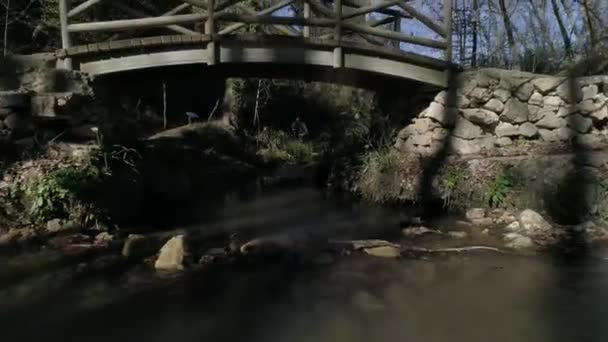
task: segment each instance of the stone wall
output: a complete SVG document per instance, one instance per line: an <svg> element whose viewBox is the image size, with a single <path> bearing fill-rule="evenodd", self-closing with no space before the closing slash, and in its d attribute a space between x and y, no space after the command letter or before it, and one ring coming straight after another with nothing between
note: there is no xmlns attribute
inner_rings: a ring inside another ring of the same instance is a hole
<svg viewBox="0 0 608 342"><path fill-rule="evenodd" d="M451 153L464 155L475 154L507 154L525 151L532 147L550 147L556 149L571 147L575 137L580 146L591 149L599 149L608 145L608 76L598 76L572 79L493 69L463 73L459 78L455 99L450 99L456 110L446 111L448 94L445 90L438 94L428 107L415 118L412 123L400 131L396 145L398 150L425 155L433 154L447 142ZM447 117L447 113L458 115L455 119Z"/></svg>

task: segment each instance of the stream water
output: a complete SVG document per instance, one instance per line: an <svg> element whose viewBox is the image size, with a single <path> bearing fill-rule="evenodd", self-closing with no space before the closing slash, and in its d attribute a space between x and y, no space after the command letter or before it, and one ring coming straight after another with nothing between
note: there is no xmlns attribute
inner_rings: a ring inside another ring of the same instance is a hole
<svg viewBox="0 0 608 342"><path fill-rule="evenodd" d="M172 275L156 274L141 262L94 273L83 272L81 261L56 263L17 278L0 277L0 337L2 341L267 341L351 342L356 341L441 341L460 342L483 341L608 341L608 261L568 259L549 256L520 257L485 253L441 255L431 259L383 259L354 254L335 258L332 262L301 266L279 262L215 267ZM256 196L235 197L222 204L219 210L201 209L200 222L179 228L187 230L223 229L242 232L246 236L291 231L314 231L345 238L392 238L398 230L399 213L390 209L363 206L347 198L329 197L317 190L304 188L274 191ZM7 268L39 258L50 260L57 256L51 251L39 251L31 255L0 259L0 267ZM458 243L465 245L473 242L464 240Z"/></svg>

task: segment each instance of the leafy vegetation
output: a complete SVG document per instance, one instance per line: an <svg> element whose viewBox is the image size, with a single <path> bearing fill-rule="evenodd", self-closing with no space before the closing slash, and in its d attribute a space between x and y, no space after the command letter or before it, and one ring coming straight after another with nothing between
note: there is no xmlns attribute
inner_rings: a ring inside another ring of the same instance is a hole
<svg viewBox="0 0 608 342"><path fill-rule="evenodd" d="M500 208L508 206L508 196L511 191L514 184L512 176L506 173L503 173L498 175L487 185L485 193L489 206L494 207Z"/></svg>
<svg viewBox="0 0 608 342"><path fill-rule="evenodd" d="M458 189L462 184L465 179L466 174L464 168L454 167L450 167L442 178L441 181L443 196L444 204L444 208L447 208L451 206L451 202L452 196Z"/></svg>
<svg viewBox="0 0 608 342"><path fill-rule="evenodd" d="M315 156L315 150L313 144L290 136L283 131L266 128L256 135L256 141L258 145L258 155L262 158L264 162L272 164L284 162L293 163L308 163L313 161Z"/></svg>

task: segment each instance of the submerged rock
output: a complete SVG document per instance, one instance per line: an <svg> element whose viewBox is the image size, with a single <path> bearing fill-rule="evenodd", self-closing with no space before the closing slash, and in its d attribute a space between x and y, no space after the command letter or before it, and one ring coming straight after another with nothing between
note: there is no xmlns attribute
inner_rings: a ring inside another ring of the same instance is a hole
<svg viewBox="0 0 608 342"><path fill-rule="evenodd" d="M552 226L538 213L530 209L526 209L520 213L517 219L523 230L528 234L544 234L548 233L552 230Z"/></svg>
<svg viewBox="0 0 608 342"><path fill-rule="evenodd" d="M447 233L450 237L458 239L463 239L469 236L468 235L466 232L462 231L452 231Z"/></svg>
<svg viewBox="0 0 608 342"><path fill-rule="evenodd" d="M377 257L386 258L396 258L400 257L401 253L401 251L399 248L391 246L382 246L378 247L364 248L363 250L366 254Z"/></svg>
<svg viewBox="0 0 608 342"><path fill-rule="evenodd" d="M178 271L184 269L184 258L186 254L184 235L178 235L169 240L165 244L161 249L158 257L154 265L155 269L159 270L172 271Z"/></svg>
<svg viewBox="0 0 608 342"><path fill-rule="evenodd" d="M441 232L436 230L434 230L421 226L420 227L416 227L406 228L402 230L402 234L405 236L411 237L415 237L427 234L441 234Z"/></svg>
<svg viewBox="0 0 608 342"><path fill-rule="evenodd" d="M474 208L467 210L467 211L465 215L468 220L472 222L475 220L480 219L485 217L486 215L485 209L481 208Z"/></svg>
<svg viewBox="0 0 608 342"><path fill-rule="evenodd" d="M532 239L528 237L514 232L506 233L503 238L505 242L505 247L513 249L525 249L533 247L534 243Z"/></svg>

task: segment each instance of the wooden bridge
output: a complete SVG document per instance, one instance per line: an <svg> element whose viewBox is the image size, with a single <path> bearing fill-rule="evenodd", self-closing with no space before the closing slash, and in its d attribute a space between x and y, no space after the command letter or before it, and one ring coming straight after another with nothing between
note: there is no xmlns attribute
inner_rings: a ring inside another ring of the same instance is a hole
<svg viewBox="0 0 608 342"><path fill-rule="evenodd" d="M209 69L220 68L234 70L252 68L261 72L274 68L280 74L272 76L290 77L290 72L298 70L315 70L324 74L348 72L411 80L435 87L444 87L447 82L447 70L451 65L451 26L452 0L443 0L443 18L432 18L418 10L407 0L269 0L187 0L165 1L175 6L162 13L153 13L142 1L104 0L59 0L62 46L57 54L67 68L73 68L92 75L101 75L159 67L183 65L206 65ZM404 33L403 28L415 21L424 26L430 35ZM122 19L102 21L105 12Z"/></svg>

